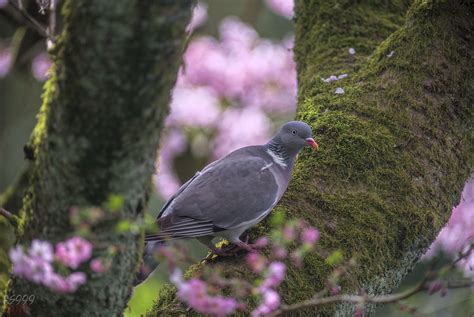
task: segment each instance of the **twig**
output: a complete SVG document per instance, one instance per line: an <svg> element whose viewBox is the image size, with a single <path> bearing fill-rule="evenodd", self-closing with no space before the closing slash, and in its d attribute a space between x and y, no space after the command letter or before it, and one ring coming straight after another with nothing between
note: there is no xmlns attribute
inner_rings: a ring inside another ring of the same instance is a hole
<svg viewBox="0 0 474 317"><path fill-rule="evenodd" d="M350 295L346 294L336 295L320 298L315 298L295 304L291 305L283 305L280 309L275 311L268 316L279 316L295 311L306 308L327 304L339 302L347 302L360 304L367 303L384 303L395 302L407 298L420 291L424 288L425 280L412 288L404 292L396 294L389 295L371 296L367 295L363 296L359 295Z"/></svg>
<svg viewBox="0 0 474 317"><path fill-rule="evenodd" d="M2 215L9 220L13 219L15 216L8 211L1 207L0 208L0 214Z"/></svg>
<svg viewBox="0 0 474 317"><path fill-rule="evenodd" d="M56 0L50 0L49 13L49 27L47 28L48 42L48 48L49 48L54 44L56 32Z"/></svg>
<svg viewBox="0 0 474 317"><path fill-rule="evenodd" d="M27 11L24 7L22 0L19 0L17 5L14 1L10 0L11 1L8 1L9 5L23 16L23 18L27 21L29 26L35 30L42 36L47 38L48 36L46 28L27 12Z"/></svg>
<svg viewBox="0 0 474 317"><path fill-rule="evenodd" d="M279 316L299 310L306 308L318 306L326 304L341 302L345 302L358 304L373 303L378 304L398 302L424 290L427 282L425 280L412 288L400 293L388 295L371 296L349 295L345 294L337 295L321 298L315 298L292 305L284 305L279 309L268 316ZM474 282L464 282L466 283L449 284L445 287L448 289L453 289L470 287L474 286Z"/></svg>
<svg viewBox="0 0 474 317"><path fill-rule="evenodd" d="M0 215L4 216L16 230L17 226L18 228L18 220L19 220L17 216L13 215L13 214L6 210L2 207L0 207Z"/></svg>

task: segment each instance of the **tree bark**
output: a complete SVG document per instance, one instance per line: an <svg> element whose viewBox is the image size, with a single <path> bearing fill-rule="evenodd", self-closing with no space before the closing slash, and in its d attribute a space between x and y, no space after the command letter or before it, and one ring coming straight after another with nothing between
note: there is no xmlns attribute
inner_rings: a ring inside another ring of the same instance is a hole
<svg viewBox="0 0 474 317"><path fill-rule="evenodd" d="M278 207L290 218L304 218L321 230L320 246L325 254L341 249L346 260L353 257L360 264L352 273L353 279L342 280L342 293L353 293L360 285L368 294L387 294L394 290L426 250L448 218L452 208L457 202L464 183L473 169L473 103L474 3L470 1L415 1L409 8L406 1L314 1L298 0L296 4L296 35L295 52L298 71L299 96L297 118L311 124L321 149L316 153L304 152L300 156L288 190ZM293 303L309 298L324 287L326 278L333 268L326 264L322 257L314 253L306 257L303 270L289 266L287 279L280 289L284 302ZM181 313L182 309L172 304L175 289L168 287L161 293L151 315ZM355 307L348 304L327 306L299 312L303 315L349 316ZM225 273L244 276L249 274L242 260L226 259L216 264L224 267ZM326 84L321 78L348 72L349 78ZM268 224L262 224L255 230L260 234L268 231ZM345 89L344 95L335 94L336 86ZM348 54L349 47L356 48L354 57Z"/></svg>
<svg viewBox="0 0 474 317"><path fill-rule="evenodd" d="M34 153L31 181L22 209L24 220L20 242L27 243L34 238L56 242L65 239L72 229L69 223L69 209L73 206L101 206L110 194L122 195L125 202L120 214L122 219L136 220L141 218L151 181L162 122L167 113L171 90L175 81L186 36L185 29L191 15L191 1L132 1L128 0L106 1L71 1L66 2L63 8L64 28L58 42L53 49L54 67L53 75L46 84L41 110L30 143ZM121 251L117 254L109 271L98 277L89 277L88 282L73 295L58 295L19 278L13 277L8 291L10 295L22 294L35 295L34 303L30 307L31 316L114 316L122 314L132 288L132 281L140 259L143 236L116 232L111 224L96 234L105 245L119 245Z"/></svg>

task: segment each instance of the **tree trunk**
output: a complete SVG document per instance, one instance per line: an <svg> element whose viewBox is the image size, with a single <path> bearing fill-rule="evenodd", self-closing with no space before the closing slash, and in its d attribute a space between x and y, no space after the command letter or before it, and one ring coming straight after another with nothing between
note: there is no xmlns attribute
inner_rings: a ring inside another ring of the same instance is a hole
<svg viewBox="0 0 474 317"><path fill-rule="evenodd" d="M186 36L185 29L191 15L191 1L135 1L125 0L75 1L69 0L63 6L64 29L53 51L54 73L46 84L40 114L30 143L34 156L30 186L23 205L24 222L20 242L27 243L33 238L46 239L55 242L66 238L72 229L69 223L69 209L73 206L101 206L110 194L120 194L125 201L121 214L122 219L136 220L141 218L151 181L162 122L168 111L170 91L174 84ZM35 295L34 303L30 307L31 316L114 316L122 314L132 289L132 281L140 259L143 236L129 233L121 234L113 230L115 224L98 233L100 241L107 245L118 245L121 251L117 254L109 271L98 277L93 277L72 296L55 294L19 278L12 277L8 295L24 294Z"/></svg>
<svg viewBox="0 0 474 317"><path fill-rule="evenodd" d="M296 4L296 40L295 51L298 70L299 98L297 117L313 126L321 150L316 153L306 151L300 155L290 186L278 208L292 218L304 218L321 230L320 246L327 254L340 248L346 260L354 256L360 266L351 273L354 279L341 282L342 292L352 293L361 285L368 294L384 294L393 291L431 243L450 215L451 209L457 202L464 183L473 169L473 101L474 6L472 1L416 1L408 8L404 1L313 1L299 0ZM332 270L319 255L311 253L305 261L303 270L289 266L287 280L279 289L286 303L293 303L309 298L324 287L325 279ZM174 289L166 288L159 297L152 314L180 312L180 308L172 305ZM220 263L230 275L248 275L243 261L227 259ZM316 308L320 315L350 315L353 305L335 305ZM330 83L323 82L321 78L348 72L349 78ZM256 229L260 233L269 230L265 224ZM314 309L300 312L309 316L316 314ZM336 87L343 87L345 94L335 94ZM348 52L350 46L358 52L352 57Z"/></svg>

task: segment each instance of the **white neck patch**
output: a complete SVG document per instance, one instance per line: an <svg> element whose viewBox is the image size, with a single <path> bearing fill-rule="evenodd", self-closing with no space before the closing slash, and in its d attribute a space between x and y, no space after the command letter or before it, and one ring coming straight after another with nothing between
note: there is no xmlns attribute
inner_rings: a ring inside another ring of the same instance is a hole
<svg viewBox="0 0 474 317"><path fill-rule="evenodd" d="M271 157L273 161L277 164L282 167L287 167L287 165L282 157L275 153L269 149L266 150L266 151Z"/></svg>

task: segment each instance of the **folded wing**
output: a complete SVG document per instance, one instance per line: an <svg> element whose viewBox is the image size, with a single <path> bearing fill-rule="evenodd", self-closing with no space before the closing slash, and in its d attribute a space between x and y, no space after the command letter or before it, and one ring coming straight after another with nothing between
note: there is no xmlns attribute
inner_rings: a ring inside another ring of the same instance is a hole
<svg viewBox="0 0 474 317"><path fill-rule="evenodd" d="M158 234L150 235L145 238L146 241L159 241L169 239L204 236L213 234L218 231L232 229L246 223L262 217L271 209L276 202L278 189L278 185L272 172L267 168L268 164L263 158L245 153L236 153L213 163L197 174L189 181L179 189L177 193L166 203L157 220L158 226L160 230Z"/></svg>

